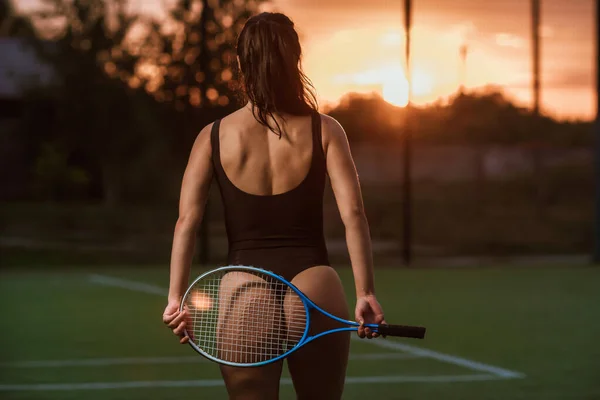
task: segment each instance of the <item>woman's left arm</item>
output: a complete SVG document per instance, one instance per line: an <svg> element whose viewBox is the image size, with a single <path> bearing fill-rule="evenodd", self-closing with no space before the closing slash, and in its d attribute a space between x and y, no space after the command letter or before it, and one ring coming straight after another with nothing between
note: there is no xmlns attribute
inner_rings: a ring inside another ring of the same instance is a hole
<svg viewBox="0 0 600 400"><path fill-rule="evenodd" d="M197 230L202 221L213 174L210 137L211 124L203 129L195 140L183 178L180 197L179 210L179 216L175 227L173 241L170 266L170 280L168 298L168 304L163 314L163 322L173 329L174 333L181 337L181 342L185 343L188 339L184 337L183 333L185 325L185 315L179 312L179 306L184 293L188 286L191 265L195 247Z"/></svg>

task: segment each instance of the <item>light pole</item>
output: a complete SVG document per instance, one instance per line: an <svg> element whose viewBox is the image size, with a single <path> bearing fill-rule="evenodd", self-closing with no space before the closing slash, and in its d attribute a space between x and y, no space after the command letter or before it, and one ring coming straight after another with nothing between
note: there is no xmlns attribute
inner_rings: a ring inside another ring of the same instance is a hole
<svg viewBox="0 0 600 400"><path fill-rule="evenodd" d="M466 43L460 46L459 54L460 52L460 57L461 65L460 63L459 84L459 92L461 95L465 93L466 83L466 79L467 71L466 73L467 63L468 47Z"/></svg>
<svg viewBox="0 0 600 400"><path fill-rule="evenodd" d="M412 13L412 0L404 0L404 12L405 16L404 20L405 34L405 50L407 89L407 94L406 119L405 128L402 137L402 153L403 163L402 186L402 193L403 197L402 204L402 215L403 219L402 224L403 231L402 242L402 258L405 265L410 265L412 258L412 202L411 167L411 104L412 94L411 73L410 56Z"/></svg>
<svg viewBox="0 0 600 400"><path fill-rule="evenodd" d="M533 113L535 116L539 115L540 107L540 13L540 0L531 0L532 33L532 42L533 76Z"/></svg>
<svg viewBox="0 0 600 400"><path fill-rule="evenodd" d="M593 263L600 263L600 103L600 63L598 58L600 57L600 0L596 0L595 3L596 8L595 15L596 57L595 61L596 73L596 100L597 104L595 128L595 162L596 166L595 177L596 186L595 189L596 193L595 206L595 225L593 257Z"/></svg>

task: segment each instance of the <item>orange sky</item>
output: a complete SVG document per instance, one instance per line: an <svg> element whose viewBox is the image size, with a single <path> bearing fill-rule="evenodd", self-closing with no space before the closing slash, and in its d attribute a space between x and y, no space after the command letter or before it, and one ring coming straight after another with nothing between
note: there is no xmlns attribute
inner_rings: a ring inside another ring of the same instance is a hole
<svg viewBox="0 0 600 400"><path fill-rule="evenodd" d="M459 84L461 73L459 51L461 44L466 43L469 49L465 73L467 89L493 84L503 86L510 96L523 104L531 104L530 16L528 0L413 0L413 90L415 103L423 104L455 92ZM305 68L323 100L334 101L348 91L381 91L389 100L405 100L406 83L403 79L404 41L402 0L275 0L275 7L291 16L301 32L305 49ZM566 118L590 118L595 115L596 105L594 86L594 0L542 0L542 104L544 111Z"/></svg>
<svg viewBox="0 0 600 400"><path fill-rule="evenodd" d="M528 0L413 0L413 101L418 104L424 104L456 92L462 75L458 48L465 42L469 49L465 72L466 88L476 88L491 84L504 87L509 96L525 106L531 103L530 17ZM304 48L304 68L315 85L321 102L335 102L347 92L381 92L388 101L401 104L406 101L406 82L403 71L404 38L402 0L272 0L270 7L288 14L296 23ZM592 118L596 109L594 82L594 0L542 0L542 107L544 111L563 118ZM135 9L156 13L160 11L160 0L131 0ZM37 0L16 0L17 5L31 4Z"/></svg>

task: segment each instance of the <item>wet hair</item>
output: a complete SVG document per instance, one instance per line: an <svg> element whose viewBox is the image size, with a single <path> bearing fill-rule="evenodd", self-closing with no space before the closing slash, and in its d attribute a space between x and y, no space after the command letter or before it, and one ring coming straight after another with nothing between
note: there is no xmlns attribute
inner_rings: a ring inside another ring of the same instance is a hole
<svg viewBox="0 0 600 400"><path fill-rule="evenodd" d="M237 50L244 94L251 103L254 117L262 124L281 137L283 129L274 117L275 113L285 113L293 115L307 115L318 110L317 102L313 85L301 69L301 44L293 23L285 14L265 12L252 17L247 21L238 38L237 45ZM270 120L276 125L271 127Z"/></svg>

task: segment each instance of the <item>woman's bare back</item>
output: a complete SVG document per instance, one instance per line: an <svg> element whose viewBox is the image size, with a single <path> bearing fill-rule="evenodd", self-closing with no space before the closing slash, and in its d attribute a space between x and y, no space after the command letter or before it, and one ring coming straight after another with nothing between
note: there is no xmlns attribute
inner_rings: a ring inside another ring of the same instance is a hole
<svg viewBox="0 0 600 400"><path fill-rule="evenodd" d="M284 132L280 138L266 127L257 122L249 108L245 107L223 119L220 130L220 155L223 168L229 180L240 190L250 194L262 196L276 195L288 192L299 186L308 174L311 164L313 149L311 130L311 116L286 116L284 120L277 118Z"/></svg>

